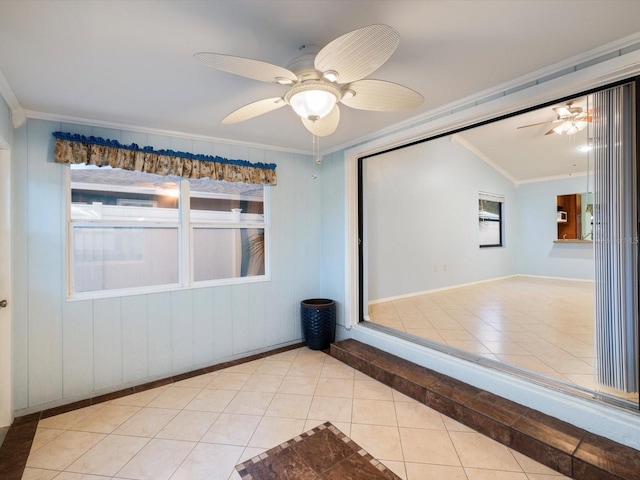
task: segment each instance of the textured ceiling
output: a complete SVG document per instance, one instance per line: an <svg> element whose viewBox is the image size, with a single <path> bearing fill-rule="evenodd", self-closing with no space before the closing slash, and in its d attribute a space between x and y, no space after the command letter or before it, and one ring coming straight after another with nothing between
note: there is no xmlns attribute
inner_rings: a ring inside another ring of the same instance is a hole
<svg viewBox="0 0 640 480"><path fill-rule="evenodd" d="M369 77L405 84L423 94L426 102L414 111L398 113L362 112L343 106L341 124L333 135L322 138L320 146L323 151L346 145L437 108L637 32L640 1L515 1L416 1L336 0L130 1L61 0L57 1L1 0L0 5L0 68L21 107L29 112L171 131L306 152L310 151L311 137L295 114L286 107L238 124L222 125L219 120L244 104L285 93L285 86L267 84L209 68L191 58L195 52L208 51L250 57L286 67L304 44L324 45L344 33L369 24L384 23L398 30L401 44L389 60Z"/></svg>

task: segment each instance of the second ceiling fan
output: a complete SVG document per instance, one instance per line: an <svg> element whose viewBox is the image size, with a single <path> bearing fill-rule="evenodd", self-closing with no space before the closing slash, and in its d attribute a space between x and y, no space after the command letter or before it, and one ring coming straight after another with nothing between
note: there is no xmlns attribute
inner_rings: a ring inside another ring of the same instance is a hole
<svg viewBox="0 0 640 480"><path fill-rule="evenodd" d="M556 119L517 127L519 129L540 125L549 124L558 124L546 132L545 135L549 135L555 133L561 135L573 135L584 129L592 120L591 111L586 112L582 107L574 106L574 101L569 101L563 106L552 108L556 115Z"/></svg>
<svg viewBox="0 0 640 480"><path fill-rule="evenodd" d="M303 53L285 68L262 61L219 53L201 52L194 55L196 59L213 68L260 81L279 84L289 87L283 96L263 99L238 108L223 119L221 123L230 124L250 119L288 105L300 116L303 124L315 136L326 136L335 132L340 120L339 103L355 109L374 111L401 111L418 107L425 100L421 94L405 86L392 82L365 78L386 62L399 44L399 34L388 25L376 24L357 29L337 38L318 51L314 46L299 47Z"/></svg>

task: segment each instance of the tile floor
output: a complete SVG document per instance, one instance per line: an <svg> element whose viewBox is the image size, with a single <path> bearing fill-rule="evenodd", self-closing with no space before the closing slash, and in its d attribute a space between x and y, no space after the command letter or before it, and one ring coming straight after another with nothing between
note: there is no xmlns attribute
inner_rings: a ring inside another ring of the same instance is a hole
<svg viewBox="0 0 640 480"><path fill-rule="evenodd" d="M424 338L556 379L638 402L638 394L627 394L598 386L594 380L593 286L591 282L568 281L527 277L515 277L506 279L432 293L371 305L369 310L371 321Z"/></svg>
<svg viewBox="0 0 640 480"><path fill-rule="evenodd" d="M565 477L397 392L327 355L303 347L258 360L45 419L40 421L23 478L27 480L79 480L122 479L147 480L180 479L239 480L234 466L328 420L404 480L444 479L459 480L539 480Z"/></svg>

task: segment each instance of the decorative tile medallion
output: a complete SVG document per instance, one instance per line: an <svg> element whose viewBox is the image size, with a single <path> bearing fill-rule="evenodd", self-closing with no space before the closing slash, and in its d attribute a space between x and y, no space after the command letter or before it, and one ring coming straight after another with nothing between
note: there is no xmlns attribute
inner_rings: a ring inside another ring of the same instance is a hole
<svg viewBox="0 0 640 480"><path fill-rule="evenodd" d="M236 469L243 480L402 480L383 464L374 458L328 421L321 425L236 466Z"/></svg>

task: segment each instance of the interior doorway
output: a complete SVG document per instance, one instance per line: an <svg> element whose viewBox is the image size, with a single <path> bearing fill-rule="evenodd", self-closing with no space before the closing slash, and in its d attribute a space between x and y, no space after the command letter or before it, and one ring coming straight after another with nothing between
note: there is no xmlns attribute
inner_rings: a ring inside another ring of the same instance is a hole
<svg viewBox="0 0 640 480"><path fill-rule="evenodd" d="M2 149L2 138L0 138L0 428L9 426L13 420L13 386L11 362L12 354L11 300L11 210L10 206L11 194L11 174L10 153L9 149Z"/></svg>

